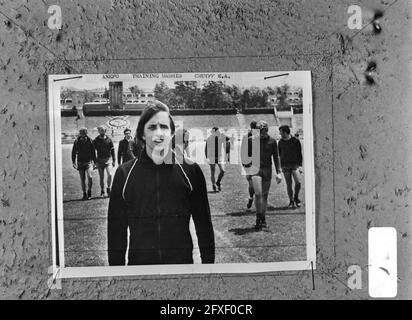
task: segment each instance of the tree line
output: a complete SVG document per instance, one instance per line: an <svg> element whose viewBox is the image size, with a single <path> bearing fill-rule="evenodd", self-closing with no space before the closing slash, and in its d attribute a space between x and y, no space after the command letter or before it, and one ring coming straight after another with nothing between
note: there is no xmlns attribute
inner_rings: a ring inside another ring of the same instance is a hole
<svg viewBox="0 0 412 320"><path fill-rule="evenodd" d="M155 98L165 103L172 108L203 109L219 109L234 108L240 110L254 108L273 108L273 104L269 101L269 96L274 96L278 99L276 104L278 110L286 109L290 108L287 102L287 92L290 87L286 84L280 87L268 87L261 89L255 86L246 89L242 89L236 85L227 85L220 81L210 81L200 88L196 81L175 81L175 88L169 88L165 82L157 83L154 89Z"/></svg>
<svg viewBox="0 0 412 320"><path fill-rule="evenodd" d="M100 98L92 91L94 90L80 90L69 88L63 88L60 94L60 99L64 100L68 98L72 98L74 93L80 94L83 98L85 103L86 102L93 102L96 98ZM109 89L105 88L102 99L103 98L109 99Z"/></svg>
<svg viewBox="0 0 412 320"><path fill-rule="evenodd" d="M236 109L240 111L244 109L259 108L274 108L269 98L275 97L277 110L289 110L290 107L287 101L287 93L291 86L287 84L277 87L266 87L262 89L255 86L243 89L236 85L227 85L220 81L210 81L200 87L197 81L175 81L174 87L170 87L163 81L156 84L154 90L155 99L159 100L166 104L173 109ZM96 97L92 90L75 90L68 88L64 88L61 93L61 99L70 98L74 92L83 94L85 103L93 101ZM136 85L129 88L132 93L137 95L145 92ZM109 92L106 88L103 98L109 98ZM302 97L300 92L300 98Z"/></svg>

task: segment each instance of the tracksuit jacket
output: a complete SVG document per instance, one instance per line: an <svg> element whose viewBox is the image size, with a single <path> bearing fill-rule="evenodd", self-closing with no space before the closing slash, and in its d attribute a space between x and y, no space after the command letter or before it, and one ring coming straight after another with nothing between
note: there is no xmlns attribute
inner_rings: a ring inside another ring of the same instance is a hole
<svg viewBox="0 0 412 320"><path fill-rule="evenodd" d="M102 137L98 136L93 140L93 144L96 150L97 154L97 160L102 159L107 159L111 157L112 157L113 161L115 161L115 155L114 146L112 141L109 137L105 135L103 139Z"/></svg>
<svg viewBox="0 0 412 320"><path fill-rule="evenodd" d="M215 253L215 244L205 179L203 173L197 164L188 162L156 165L148 156L144 149L140 158L126 162L117 169L112 186L108 212L108 251L109 265L125 265L125 256L127 245L127 231L129 227L130 235L128 257L128 265L177 264L193 264L192 252L193 246L189 228L190 219L192 215L198 239L202 263L214 263Z"/></svg>
<svg viewBox="0 0 412 320"><path fill-rule="evenodd" d="M205 150L205 155L208 160L209 160L211 164L215 164L220 162L219 161L223 159L222 158L224 154L228 154L230 151L230 138L222 134L216 135L218 134L212 134L206 139Z"/></svg>
<svg viewBox="0 0 412 320"><path fill-rule="evenodd" d="M130 141L126 139L122 139L119 143L117 158L118 162L119 165L133 159L132 153L131 150L132 147L131 146L132 141Z"/></svg>
<svg viewBox="0 0 412 320"><path fill-rule="evenodd" d="M251 158L248 158L252 156L252 147L253 141L259 141L260 147L259 146L260 154L260 168L272 168L272 158L274 163L275 167L277 173L280 173L280 161L278 151L278 145L275 139L269 136L263 138L259 136L254 137L249 133L242 139L241 150L241 156L242 164L246 167L250 167L251 163Z"/></svg>
<svg viewBox="0 0 412 320"><path fill-rule="evenodd" d="M96 154L94 146L90 137L86 136L87 137L78 137L74 142L71 155L72 160L73 164L76 160L76 156L77 158L78 163L87 163L92 162L90 161L96 162Z"/></svg>
<svg viewBox="0 0 412 320"><path fill-rule="evenodd" d="M293 136L288 140L280 139L278 145L280 160L282 168L292 168L296 167L301 166L303 161L301 145L300 140Z"/></svg>

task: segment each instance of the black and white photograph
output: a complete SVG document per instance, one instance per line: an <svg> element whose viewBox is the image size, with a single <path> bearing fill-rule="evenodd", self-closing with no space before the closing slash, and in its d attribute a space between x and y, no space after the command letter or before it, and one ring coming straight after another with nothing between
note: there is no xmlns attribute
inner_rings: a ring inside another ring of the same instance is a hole
<svg viewBox="0 0 412 320"><path fill-rule="evenodd" d="M154 317L217 315L260 317L279 311L277 300L337 300L412 299L412 147L411 140L412 62L412 1L262 0L252 1L60 0L54 1L0 0L0 284L0 300L130 300L134 313L153 313ZM92 308L93 316L103 308Z"/></svg>
<svg viewBox="0 0 412 320"><path fill-rule="evenodd" d="M137 73L123 74L89 74L49 75L48 91L53 188L51 197L54 261L59 265L62 278L129 275L219 273L243 273L314 269L316 265L312 90L310 71L258 71L252 72Z"/></svg>

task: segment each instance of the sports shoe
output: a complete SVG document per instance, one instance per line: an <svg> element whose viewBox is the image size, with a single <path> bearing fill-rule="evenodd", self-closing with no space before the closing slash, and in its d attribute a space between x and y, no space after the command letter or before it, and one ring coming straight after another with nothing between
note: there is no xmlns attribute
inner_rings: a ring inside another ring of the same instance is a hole
<svg viewBox="0 0 412 320"><path fill-rule="evenodd" d="M255 229L260 229L258 230L262 229L262 225L263 219L259 217L257 217L256 220Z"/></svg>
<svg viewBox="0 0 412 320"><path fill-rule="evenodd" d="M288 208L293 209L295 209L296 208L295 203L294 201L290 201L289 206L288 204Z"/></svg>
<svg viewBox="0 0 412 320"><path fill-rule="evenodd" d="M92 197L91 194L91 190L88 190L87 194L87 198L89 201Z"/></svg>
<svg viewBox="0 0 412 320"><path fill-rule="evenodd" d="M84 191L82 200L85 201L83 200L88 200L88 199L87 195Z"/></svg>
<svg viewBox="0 0 412 320"><path fill-rule="evenodd" d="M297 198L296 197L294 201L295 203L297 208L300 208L301 204L301 201Z"/></svg>
<svg viewBox="0 0 412 320"><path fill-rule="evenodd" d="M216 192L216 185L214 183L212 186L214 192Z"/></svg>
<svg viewBox="0 0 412 320"><path fill-rule="evenodd" d="M109 188L105 189L107 190L107 196L110 197L111 189Z"/></svg>
<svg viewBox="0 0 412 320"><path fill-rule="evenodd" d="M218 189L218 191L221 191L221 186L220 182L218 183L216 183L216 185Z"/></svg>
<svg viewBox="0 0 412 320"><path fill-rule="evenodd" d="M253 198L249 198L248 201L247 205L247 209L250 209L252 206L253 202Z"/></svg>
<svg viewBox="0 0 412 320"><path fill-rule="evenodd" d="M100 197L103 198L105 197L105 193L104 190L101 190Z"/></svg>

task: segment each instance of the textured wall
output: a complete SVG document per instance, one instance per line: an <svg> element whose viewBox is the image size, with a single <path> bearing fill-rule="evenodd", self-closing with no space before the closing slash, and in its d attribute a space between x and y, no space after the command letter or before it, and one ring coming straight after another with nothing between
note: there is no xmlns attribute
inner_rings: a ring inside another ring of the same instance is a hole
<svg viewBox="0 0 412 320"><path fill-rule="evenodd" d="M351 299L368 298L367 281L367 232L369 227L389 226L398 230L398 298L412 298L410 257L412 252L410 213L412 147L408 142L412 112L408 103L411 99L410 58L411 5L408 0L390 1L289 1L171 1L91 0L55 1L2 0L0 4L0 109L0 298L36 299L41 298L104 298L171 299L199 298L278 299L296 298L309 299ZM47 270L51 262L49 210L50 189L47 123L46 73L101 73L285 70L303 70L313 71L314 117L318 252L318 269L315 274L316 290L312 290L311 272L285 273L261 276L197 276L126 279L63 280L62 290L47 290ZM373 35L370 26L351 39L358 32L347 27L347 8L353 4L362 5L365 25L375 9L383 10L382 34ZM346 287L347 267L353 264L362 266L363 289L352 291ZM61 5L63 15L63 27L60 31L47 28L47 7L53 4ZM365 85L363 71L370 60L377 62L376 86Z"/></svg>

